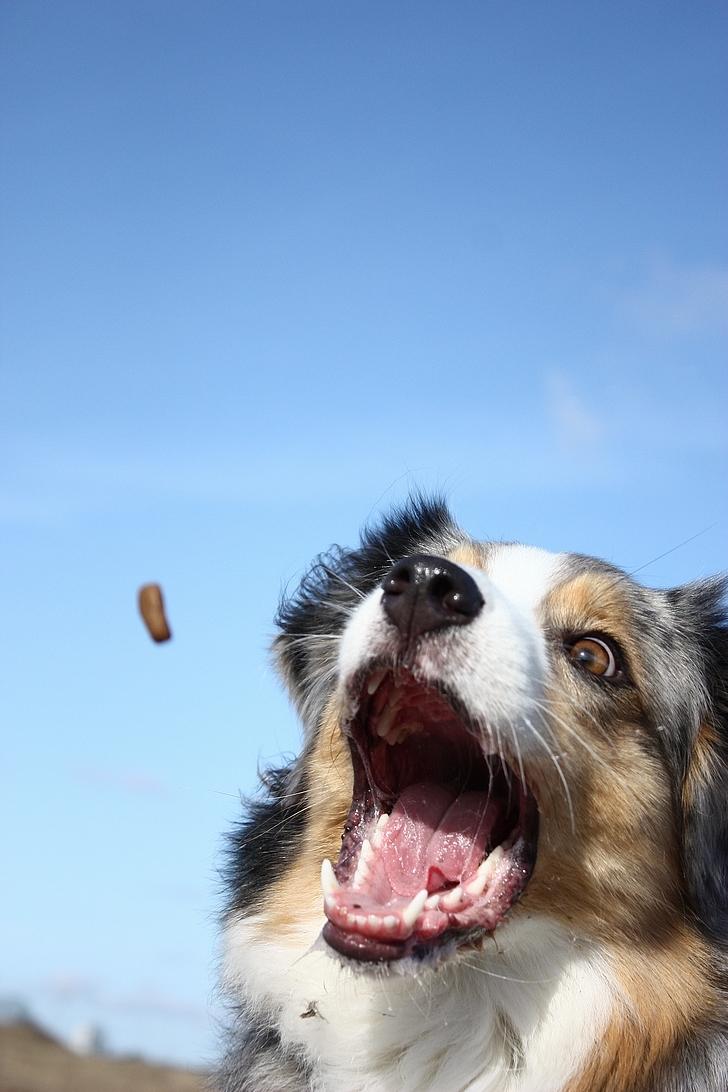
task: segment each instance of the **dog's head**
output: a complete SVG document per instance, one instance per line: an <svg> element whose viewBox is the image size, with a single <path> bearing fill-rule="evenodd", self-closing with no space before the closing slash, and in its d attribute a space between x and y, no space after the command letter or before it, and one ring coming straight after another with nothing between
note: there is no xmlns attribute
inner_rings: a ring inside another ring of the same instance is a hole
<svg viewBox="0 0 728 1092"><path fill-rule="evenodd" d="M357 551L334 551L316 562L296 594L282 603L275 647L279 665L307 729L302 758L276 787L280 824L249 893L258 899L267 884L276 884L276 897L267 901L271 929L283 928L313 906L325 914L324 939L340 954L363 962L445 958L482 943L506 918L547 913L579 934L617 943L639 934L657 937L687 915L700 931L725 940L728 933L728 642L719 580L664 592L648 589L602 561L511 544L473 542L456 527L442 504L418 500L365 533Z"/></svg>

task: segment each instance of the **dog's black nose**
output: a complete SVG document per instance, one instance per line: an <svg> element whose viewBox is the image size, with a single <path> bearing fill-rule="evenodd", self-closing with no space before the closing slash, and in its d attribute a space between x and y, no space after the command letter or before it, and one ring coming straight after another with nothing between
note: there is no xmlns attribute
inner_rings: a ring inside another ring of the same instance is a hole
<svg viewBox="0 0 728 1092"><path fill-rule="evenodd" d="M474 580L463 568L443 558L418 553L403 559L395 564L381 584L384 590L382 602L386 614L406 641L411 641L423 634L448 626L466 624L473 620L484 606L484 601Z"/></svg>

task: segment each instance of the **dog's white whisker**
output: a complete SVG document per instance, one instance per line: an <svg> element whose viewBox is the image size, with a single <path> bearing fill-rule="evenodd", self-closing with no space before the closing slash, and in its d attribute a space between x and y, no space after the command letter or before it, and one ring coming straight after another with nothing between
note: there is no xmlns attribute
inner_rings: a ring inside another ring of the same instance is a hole
<svg viewBox="0 0 728 1092"><path fill-rule="evenodd" d="M329 576L337 580L355 594L359 598L363 600L365 596L363 592L356 588L339 574L333 570L324 565L321 566Z"/></svg>
<svg viewBox="0 0 728 1092"><path fill-rule="evenodd" d="M551 751L543 738L527 717L524 717L524 722L532 734L542 746L556 771L562 785L567 803L572 834L576 834L576 827L573 803L570 790L565 776L558 763L558 757Z"/></svg>

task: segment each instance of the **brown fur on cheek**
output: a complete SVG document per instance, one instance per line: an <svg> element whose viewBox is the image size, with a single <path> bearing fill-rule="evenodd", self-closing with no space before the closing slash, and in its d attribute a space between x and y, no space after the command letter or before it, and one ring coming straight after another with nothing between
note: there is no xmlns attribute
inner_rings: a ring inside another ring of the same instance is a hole
<svg viewBox="0 0 728 1092"><path fill-rule="evenodd" d="M306 829L294 864L271 886L261 918L264 931L285 938L294 936L308 917L307 910L314 914L318 908L323 923L323 900L319 879L322 860L327 857L334 862L339 854L342 832L352 801L352 768L348 744L340 731L340 710L338 701L334 698L330 702L324 715L315 746L307 765L310 788L306 795L306 803L309 813Z"/></svg>
<svg viewBox="0 0 728 1092"><path fill-rule="evenodd" d="M581 674L559 648L560 637L597 630L611 634L628 650L635 674L640 675L639 649L629 634L629 610L619 587L603 574L584 573L554 589L542 608L542 625L554 638L550 678L544 700L540 731L559 764L549 761L545 746L539 747L537 776L541 820L536 868L526 896L528 904L565 919L576 932L618 944L626 938L648 938L672 932L682 920L678 839L670 779L656 745L648 734L638 686L610 686Z"/></svg>
<svg viewBox="0 0 728 1092"><path fill-rule="evenodd" d="M526 905L563 919L576 933L607 941L620 941L627 937L647 937L674 927L681 917L677 839L667 776L658 760L646 753L637 739L628 737L610 742L589 729L589 722L565 702L554 703L550 735L563 779L545 756L533 768L534 788L539 803L540 827L535 871L525 895ZM559 719L586 744L586 748L560 726Z"/></svg>

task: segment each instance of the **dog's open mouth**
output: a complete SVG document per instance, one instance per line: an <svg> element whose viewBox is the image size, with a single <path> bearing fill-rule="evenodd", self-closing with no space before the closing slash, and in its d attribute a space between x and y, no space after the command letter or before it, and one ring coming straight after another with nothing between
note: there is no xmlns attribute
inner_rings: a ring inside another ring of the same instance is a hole
<svg viewBox="0 0 728 1092"><path fill-rule="evenodd" d="M323 936L341 954L359 960L386 961L408 956L424 956L445 942L472 942L495 929L527 885L535 863L538 817L535 799L519 775L496 754L487 754L473 728L444 695L404 671L379 668L369 672L355 687L356 716L343 728L350 741L354 773L353 798L336 866L325 860L321 872L327 920Z"/></svg>

